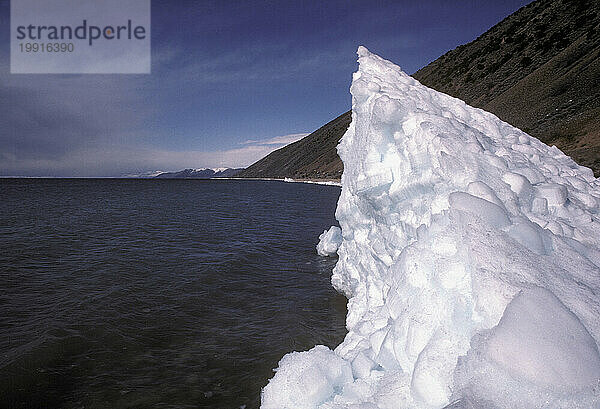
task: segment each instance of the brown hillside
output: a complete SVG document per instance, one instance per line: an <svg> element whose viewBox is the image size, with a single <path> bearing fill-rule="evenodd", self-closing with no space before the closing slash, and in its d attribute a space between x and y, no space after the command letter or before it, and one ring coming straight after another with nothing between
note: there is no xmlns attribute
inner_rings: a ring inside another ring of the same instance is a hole
<svg viewBox="0 0 600 409"><path fill-rule="evenodd" d="M485 109L550 145L555 144L579 163L592 168L598 174L600 166L600 2L596 0L537 0L508 17L471 43L455 48L413 75L425 85L459 98L471 105Z"/></svg>
<svg viewBox="0 0 600 409"><path fill-rule="evenodd" d="M283 178L288 177L296 179L339 179L342 173L343 165L337 154L336 148L340 138L345 132L351 121L351 113L347 112L300 140L275 151L239 173L236 177L261 178Z"/></svg>

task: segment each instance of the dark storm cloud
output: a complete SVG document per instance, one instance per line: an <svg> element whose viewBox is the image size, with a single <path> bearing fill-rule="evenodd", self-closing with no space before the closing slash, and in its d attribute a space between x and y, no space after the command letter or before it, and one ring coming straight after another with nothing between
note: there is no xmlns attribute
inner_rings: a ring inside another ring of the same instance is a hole
<svg viewBox="0 0 600 409"><path fill-rule="evenodd" d="M141 130L151 108L144 104L143 95L137 92L118 78L85 76L68 78L41 76L28 76L1 74L0 79L0 153L0 172L5 175L31 175L27 168L34 160L43 163L60 163L67 160L72 153L82 150L94 150L135 142L137 132ZM46 173L34 173L42 176L55 175L64 176L56 169L49 168ZM80 169L86 174L85 169Z"/></svg>
<svg viewBox="0 0 600 409"><path fill-rule="evenodd" d="M12 157L28 159L37 158L54 158L65 154L68 150L79 147L85 143L84 135L92 135L98 132L87 120L78 113L64 110L59 102L53 101L40 91L13 86L0 88L0 110L4 119L0 125L0 152L9 153Z"/></svg>

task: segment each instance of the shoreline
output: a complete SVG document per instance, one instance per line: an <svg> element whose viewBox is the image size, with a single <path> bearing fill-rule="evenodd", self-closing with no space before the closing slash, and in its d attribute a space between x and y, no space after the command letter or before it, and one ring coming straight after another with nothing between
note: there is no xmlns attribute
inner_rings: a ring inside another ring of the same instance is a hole
<svg viewBox="0 0 600 409"><path fill-rule="evenodd" d="M227 178L211 178L211 180L219 179L238 180L248 180L271 181L277 181L289 183L306 183L333 186L341 187L341 180L335 179L304 179L282 178L243 178L229 177Z"/></svg>
<svg viewBox="0 0 600 409"><path fill-rule="evenodd" d="M267 181L276 181L290 183L302 183L323 185L341 187L342 185L340 180L336 179L304 179L282 178L244 178L232 177L200 178L167 178L145 177L68 177L46 176L0 176L0 180L31 179L43 179L47 180L52 179L58 179L63 180L68 179L87 180L85 179L96 180L100 179L121 180L200 180L244 180Z"/></svg>

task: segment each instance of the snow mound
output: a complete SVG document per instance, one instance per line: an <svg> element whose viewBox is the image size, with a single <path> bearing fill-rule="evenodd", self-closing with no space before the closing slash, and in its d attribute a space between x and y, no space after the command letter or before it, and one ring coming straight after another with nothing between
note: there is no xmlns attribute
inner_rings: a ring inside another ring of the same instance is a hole
<svg viewBox="0 0 600 409"><path fill-rule="evenodd" d="M352 76L352 123L337 148L344 165L341 194L336 213L343 234L332 279L333 286L348 297L347 337L333 352L323 348L284 356L274 377L263 391L263 408L375 409L402 408L600 408L600 357L597 349L600 338L600 183L589 169L579 166L555 147L550 147L482 110L467 106L464 102L425 87L395 65L359 47L359 71ZM351 367L351 377L346 374L338 357ZM323 365L331 368L338 376L323 374Z"/></svg>
<svg viewBox="0 0 600 409"><path fill-rule="evenodd" d="M296 352L286 355L280 362L280 370L278 374L281 380L278 384L270 383L264 388L262 396L263 400L262 409L280 409L284 408L307 409L317 407L324 402L331 399L335 394L340 393L343 386L353 381L351 367L349 363L324 346L317 346L309 351L301 353Z"/></svg>
<svg viewBox="0 0 600 409"><path fill-rule="evenodd" d="M342 241L341 229L336 226L331 226L329 230L325 230L319 237L319 242L316 248L319 255L324 256L330 256L336 254L339 247Z"/></svg>

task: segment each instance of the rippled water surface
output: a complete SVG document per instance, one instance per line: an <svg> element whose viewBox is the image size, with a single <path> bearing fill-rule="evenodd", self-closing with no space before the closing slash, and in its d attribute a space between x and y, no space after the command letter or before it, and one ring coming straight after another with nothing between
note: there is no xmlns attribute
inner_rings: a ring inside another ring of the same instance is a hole
<svg viewBox="0 0 600 409"><path fill-rule="evenodd" d="M346 299L333 290L328 280L336 260L320 257L314 251L320 232L332 225L339 188L295 183L222 180L116 180L14 179L0 181L0 408L232 408L257 408L261 388L266 384L282 355L293 350L305 350L318 343L334 347L343 339Z"/></svg>

